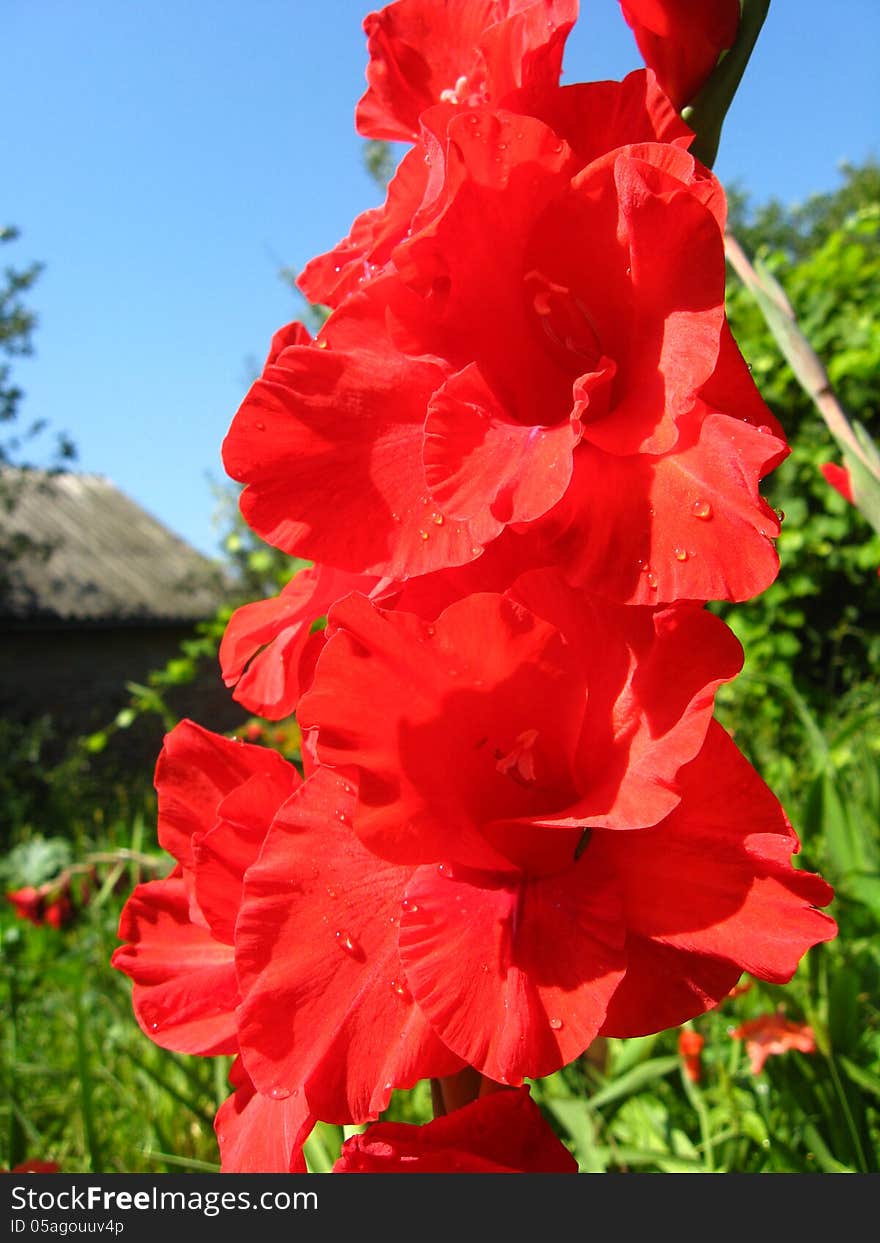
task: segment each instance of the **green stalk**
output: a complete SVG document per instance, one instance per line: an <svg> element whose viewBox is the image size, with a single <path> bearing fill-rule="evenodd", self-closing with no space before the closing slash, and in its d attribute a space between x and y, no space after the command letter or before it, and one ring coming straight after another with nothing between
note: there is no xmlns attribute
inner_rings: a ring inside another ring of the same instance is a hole
<svg viewBox="0 0 880 1243"><path fill-rule="evenodd" d="M723 123L745 70L769 9L770 0L741 0L741 14L738 32L734 44L721 59L710 77L691 104L682 110L682 119L695 131L696 137L690 151L707 166L711 168L717 155Z"/></svg>
<svg viewBox="0 0 880 1243"><path fill-rule="evenodd" d="M89 1159L89 1167L92 1172L102 1171L100 1146L95 1121L93 1098L93 1083L89 1062L82 997L79 988L74 988L75 1029L77 1065L80 1083L82 1114L86 1147Z"/></svg>

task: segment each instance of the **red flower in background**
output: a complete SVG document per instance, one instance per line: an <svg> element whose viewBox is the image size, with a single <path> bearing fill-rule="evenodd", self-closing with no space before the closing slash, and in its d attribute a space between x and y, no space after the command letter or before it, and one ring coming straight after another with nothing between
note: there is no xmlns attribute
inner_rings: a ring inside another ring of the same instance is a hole
<svg viewBox="0 0 880 1243"><path fill-rule="evenodd" d="M639 49L646 63L656 74L661 86L678 109L682 109L693 100L717 63L722 52L732 46L736 38L740 17L740 0L620 0L625 19L634 32Z"/></svg>
<svg viewBox="0 0 880 1243"><path fill-rule="evenodd" d="M837 491L849 504L854 504L854 499L850 474L847 468L834 463L823 463L820 467L821 472L827 483Z"/></svg>
<svg viewBox="0 0 880 1243"><path fill-rule="evenodd" d="M44 1161L37 1159L31 1159L16 1165L10 1170L0 1170L1 1173L55 1174L60 1172L60 1167L57 1163L49 1161Z"/></svg>
<svg viewBox="0 0 880 1243"><path fill-rule="evenodd" d="M380 1122L344 1142L340 1158L333 1167L333 1173L577 1173L576 1161L547 1124L538 1106L531 1100L527 1087L488 1095L424 1126Z"/></svg>
<svg viewBox="0 0 880 1243"><path fill-rule="evenodd" d="M794 1022L777 1013L772 1013L747 1021L730 1033L733 1039L744 1040L752 1074L760 1074L768 1057L781 1055L791 1050L809 1054L816 1052L815 1036L811 1027Z"/></svg>
<svg viewBox="0 0 880 1243"><path fill-rule="evenodd" d="M28 921L37 926L47 924L59 930L70 923L74 915L74 909L71 899L69 878L65 877L42 884L38 887L26 886L5 893L7 900L13 905L17 917Z"/></svg>
<svg viewBox="0 0 880 1243"><path fill-rule="evenodd" d="M704 1037L697 1031L690 1029L682 1029L679 1034L678 1041L678 1050L683 1062L684 1071L691 1082L700 1083L702 1072L701 1054L705 1043Z"/></svg>

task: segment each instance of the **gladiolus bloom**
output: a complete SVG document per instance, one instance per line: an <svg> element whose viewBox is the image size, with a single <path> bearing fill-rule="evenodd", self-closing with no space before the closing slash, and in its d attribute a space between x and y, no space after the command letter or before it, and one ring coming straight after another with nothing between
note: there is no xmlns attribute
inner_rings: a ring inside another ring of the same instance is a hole
<svg viewBox="0 0 880 1243"><path fill-rule="evenodd" d="M781 1055L793 1049L808 1055L817 1051L812 1027L794 1022L777 1013L771 1013L748 1021L730 1033L732 1038L744 1040L752 1074L760 1074L768 1057Z"/></svg>

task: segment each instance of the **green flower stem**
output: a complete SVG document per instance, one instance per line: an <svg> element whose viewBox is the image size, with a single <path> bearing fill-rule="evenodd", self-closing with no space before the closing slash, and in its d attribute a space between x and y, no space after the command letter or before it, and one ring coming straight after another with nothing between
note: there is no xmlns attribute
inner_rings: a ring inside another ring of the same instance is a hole
<svg viewBox="0 0 880 1243"><path fill-rule="evenodd" d="M682 110L682 118L695 131L696 137L690 151L711 169L717 155L723 123L740 82L769 9L770 0L741 0L741 16L737 36L733 45L723 57L692 103Z"/></svg>

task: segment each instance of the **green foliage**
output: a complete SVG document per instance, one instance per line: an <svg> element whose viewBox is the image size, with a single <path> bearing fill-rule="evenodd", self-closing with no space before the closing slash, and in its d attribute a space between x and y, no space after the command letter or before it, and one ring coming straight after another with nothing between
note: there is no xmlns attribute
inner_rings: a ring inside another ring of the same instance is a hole
<svg viewBox="0 0 880 1243"><path fill-rule="evenodd" d="M721 693L719 704L725 720L754 760L773 752L791 754L798 743L790 698L781 688L795 687L810 709L824 716L832 703L859 705L876 673L880 651L880 541L859 513L824 481L819 465L839 459L838 447L784 360L750 294L731 276L728 303L731 324L760 391L781 422L792 446L789 458L765 481L766 500L785 515L778 545L782 567L776 582L758 598L740 605L716 607L734 628L746 648L746 675ZM844 408L876 437L880 404L880 324L875 311L880 302L880 208L873 196L880 182L877 164L845 169L845 182L838 194L821 196L786 215L776 203L744 219L741 200L733 212L737 237L757 253L783 286L806 336L821 357ZM767 231L770 244L761 244L762 229Z"/></svg>

